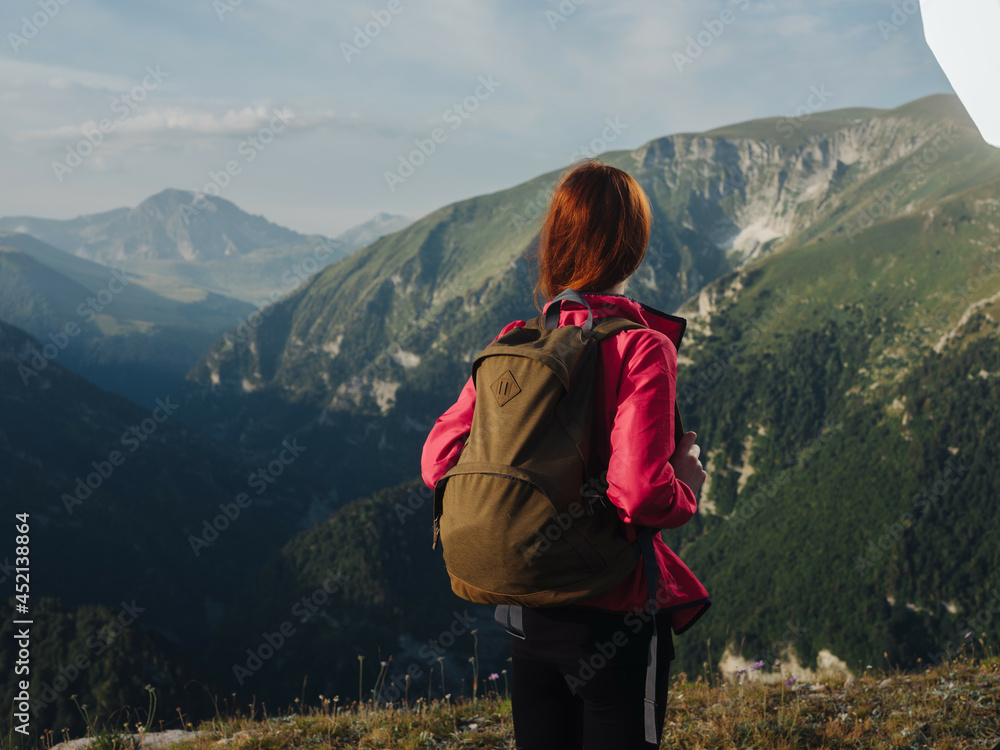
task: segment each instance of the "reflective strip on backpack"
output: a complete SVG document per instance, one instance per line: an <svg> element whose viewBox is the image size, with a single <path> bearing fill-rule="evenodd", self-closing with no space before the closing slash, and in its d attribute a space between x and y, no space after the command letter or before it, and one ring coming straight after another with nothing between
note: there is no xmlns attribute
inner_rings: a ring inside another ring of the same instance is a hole
<svg viewBox="0 0 1000 750"><path fill-rule="evenodd" d="M523 628L523 612L522 605L510 605L502 604L496 606L494 620L511 635L522 639L526 638Z"/></svg>

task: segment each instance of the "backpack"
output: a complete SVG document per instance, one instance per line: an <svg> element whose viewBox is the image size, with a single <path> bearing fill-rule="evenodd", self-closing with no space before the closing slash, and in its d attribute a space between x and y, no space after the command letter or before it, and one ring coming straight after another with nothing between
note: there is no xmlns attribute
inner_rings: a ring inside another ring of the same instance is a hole
<svg viewBox="0 0 1000 750"><path fill-rule="evenodd" d="M637 562L636 548L626 540L617 508L603 497L604 483L589 459L593 395L599 341L626 329L645 327L623 318L608 318L594 325L591 312L586 326L557 326L561 300L550 305L547 318L538 317L498 338L477 355L471 369L477 397L470 431L456 465L435 485L434 548L440 542L454 593L476 603L554 606L584 600L612 590L633 571Z"/></svg>
<svg viewBox="0 0 1000 750"><path fill-rule="evenodd" d="M570 604L611 591L633 572L640 556L646 566L650 612L654 613L659 572L653 547L653 529L640 528L635 544L627 541L617 507L606 498L607 482L592 461L590 447L595 380L599 342L622 331L646 327L621 317L608 317L595 324L589 305L578 292L569 288L554 299L544 314L496 339L476 356L471 369L477 397L470 431L457 463L435 485L432 548L440 543L454 593L471 602L497 604L495 619L512 635L523 638L520 606L543 607ZM647 672L645 724L647 741L656 743L653 707L656 655L656 618ZM585 326L558 326L562 302L573 301L589 310Z"/></svg>

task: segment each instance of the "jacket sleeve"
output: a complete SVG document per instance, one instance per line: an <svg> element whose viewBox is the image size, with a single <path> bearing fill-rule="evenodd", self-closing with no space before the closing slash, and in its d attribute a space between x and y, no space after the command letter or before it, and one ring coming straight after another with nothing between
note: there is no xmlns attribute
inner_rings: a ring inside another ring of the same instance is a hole
<svg viewBox="0 0 1000 750"><path fill-rule="evenodd" d="M619 509L624 522L661 529L677 528L687 522L697 511L697 500L691 488L677 478L669 459L674 450L674 414L676 391L677 356L675 346L665 335L636 330L629 338L624 355L616 410L611 431L611 452L607 477L609 498Z"/></svg>
<svg viewBox="0 0 1000 750"><path fill-rule="evenodd" d="M421 473L423 481L428 487L433 488L441 477L457 463L459 454L470 431L476 399L476 391L471 375L455 403L437 419L428 436L423 447L421 459ZM516 327L524 327L524 321L514 321L503 328L494 340Z"/></svg>
<svg viewBox="0 0 1000 750"><path fill-rule="evenodd" d="M437 419L428 436L423 447L421 461L421 472L423 480L428 487L433 488L441 477L457 463L458 457L470 429L476 398L476 393L472 377L470 376L456 402Z"/></svg>

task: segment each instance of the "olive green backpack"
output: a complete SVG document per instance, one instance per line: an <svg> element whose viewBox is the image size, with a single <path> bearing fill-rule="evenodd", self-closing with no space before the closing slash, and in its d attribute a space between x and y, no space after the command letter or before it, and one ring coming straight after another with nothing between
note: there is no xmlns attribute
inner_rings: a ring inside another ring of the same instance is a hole
<svg viewBox="0 0 1000 750"><path fill-rule="evenodd" d="M617 508L606 499L600 470L591 465L590 443L598 343L622 330L645 327L623 318L607 318L594 325L591 312L585 326L558 326L559 298L548 307L547 318L536 318L502 336L477 355L472 367L476 403L470 431L456 465L442 477L435 487L434 547L440 541L455 594L472 602L545 607L581 601L612 590L635 569L637 549L626 540Z"/></svg>

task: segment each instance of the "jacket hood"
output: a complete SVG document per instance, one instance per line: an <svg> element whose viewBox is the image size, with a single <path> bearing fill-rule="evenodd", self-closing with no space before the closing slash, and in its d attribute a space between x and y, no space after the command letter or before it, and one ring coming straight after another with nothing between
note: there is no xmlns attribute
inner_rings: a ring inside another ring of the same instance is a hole
<svg viewBox="0 0 1000 750"><path fill-rule="evenodd" d="M591 306L595 319L610 317L623 317L646 326L667 336L678 351L687 325L687 320L681 317L665 313L626 295L588 293L584 292L582 295ZM560 312L560 325L582 325L586 319L586 312L577 305L568 302ZM548 301L543 308L543 315L552 301Z"/></svg>

